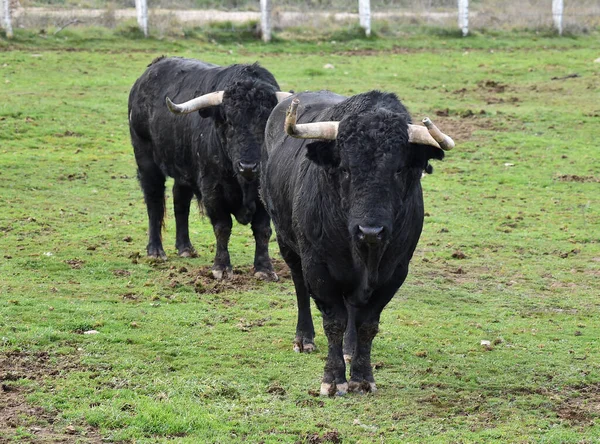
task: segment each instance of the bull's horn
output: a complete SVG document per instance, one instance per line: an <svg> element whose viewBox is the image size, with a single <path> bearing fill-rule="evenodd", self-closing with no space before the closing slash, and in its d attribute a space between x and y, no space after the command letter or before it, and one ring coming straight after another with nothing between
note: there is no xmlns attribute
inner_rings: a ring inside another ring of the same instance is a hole
<svg viewBox="0 0 600 444"><path fill-rule="evenodd" d="M166 103L170 111L176 114L187 114L208 107L222 104L224 91L219 91L215 92L209 93L180 104L174 104L167 96Z"/></svg>
<svg viewBox="0 0 600 444"><path fill-rule="evenodd" d="M337 138L339 122L332 121L301 124L296 124L297 118L297 109L300 101L296 98L294 98L286 114L284 130L287 134L294 138L309 139L319 139L334 140Z"/></svg>
<svg viewBox="0 0 600 444"><path fill-rule="evenodd" d="M277 90L276 95L278 102L280 102L286 99L292 95L293 95L292 93L280 91L278 91Z"/></svg>
<svg viewBox="0 0 600 444"><path fill-rule="evenodd" d="M433 146L447 151L452 149L455 145L454 141L447 135L441 132L429 118L422 119L425 126L422 126L409 124L409 142L414 143Z"/></svg>

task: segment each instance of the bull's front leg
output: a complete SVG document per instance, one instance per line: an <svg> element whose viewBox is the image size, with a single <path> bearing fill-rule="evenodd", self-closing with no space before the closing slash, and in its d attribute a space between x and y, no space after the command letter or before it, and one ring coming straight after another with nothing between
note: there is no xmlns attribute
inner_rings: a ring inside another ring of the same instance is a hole
<svg viewBox="0 0 600 444"><path fill-rule="evenodd" d="M214 262L212 269L213 278L221 280L232 276L232 269L228 247L228 243L230 238L232 227L232 219L230 214L224 207L223 202L226 200L221 196L215 195L208 197L204 190L202 192L204 206L212 224L216 240L216 250Z"/></svg>
<svg viewBox="0 0 600 444"><path fill-rule="evenodd" d="M376 386L371 364L371 352L373 340L377 334L381 312L391 299L397 290L403 284L408 272L408 267L404 266L397 269L392 279L384 286L374 292L369 300L369 304L355 309L356 342L355 351L351 361L349 390L356 392L376 392Z"/></svg>
<svg viewBox="0 0 600 444"><path fill-rule="evenodd" d="M259 202L256 207L251 226L255 240L254 276L259 279L274 281L278 281L278 277L273 268L268 250L268 246L272 233L269 216L263 205Z"/></svg>
<svg viewBox="0 0 600 444"><path fill-rule="evenodd" d="M322 314L324 330L328 341L328 354L325 366L324 373L320 390L320 394L324 396L345 395L348 390L348 385L345 373L345 363L342 349L342 345L347 323L347 311L343 303L332 304L316 301L318 307Z"/></svg>
<svg viewBox="0 0 600 444"><path fill-rule="evenodd" d="M376 392L376 386L371 365L371 350L373 340L378 333L379 317L379 313L374 317L370 316L369 319L361 319L360 313L357 317L357 331L355 351L351 362L349 390L355 392Z"/></svg>
<svg viewBox="0 0 600 444"><path fill-rule="evenodd" d="M344 337L343 345L343 349L344 359L347 364L351 362L356 346L356 338L357 336L355 319L356 313L356 308L349 304L346 305L348 312L348 321L347 326Z"/></svg>
<svg viewBox="0 0 600 444"><path fill-rule="evenodd" d="M158 166L151 160L146 157L139 155L136 151L136 158L138 165L138 178L143 191L148 215L149 227L148 231L149 239L147 246L147 255L151 258L166 260L167 256L163 249L161 232L163 225L165 210L165 184L166 178Z"/></svg>

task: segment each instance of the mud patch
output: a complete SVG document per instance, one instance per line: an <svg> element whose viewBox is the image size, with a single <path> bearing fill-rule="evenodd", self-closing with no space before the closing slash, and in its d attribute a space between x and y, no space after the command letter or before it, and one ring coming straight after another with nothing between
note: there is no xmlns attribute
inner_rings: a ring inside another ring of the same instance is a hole
<svg viewBox="0 0 600 444"><path fill-rule="evenodd" d="M558 417L568 422L572 425L590 425L600 418L600 383L586 386L572 388L572 390L556 409Z"/></svg>
<svg viewBox="0 0 600 444"><path fill-rule="evenodd" d="M326 432L322 435L315 433L304 435L300 441L297 441L297 443L304 443L313 444L330 443L337 444L342 442L341 438L336 430Z"/></svg>
<svg viewBox="0 0 600 444"><path fill-rule="evenodd" d="M478 88L481 89L485 90L492 93L503 93L507 90L507 85L493 80L484 80L477 83Z"/></svg>
<svg viewBox="0 0 600 444"><path fill-rule="evenodd" d="M80 368L75 359L62 356L54 362L47 352L27 353L16 350L0 355L0 444L12 442L19 438L19 442L40 443L53 443L57 442L66 443L99 443L103 442L97 430L89 426L78 424L61 424L58 420L59 413L28 404L25 398L30 389L17 385L16 381L22 380L39 381L40 386L46 380L66 372Z"/></svg>
<svg viewBox="0 0 600 444"><path fill-rule="evenodd" d="M442 131L451 136L456 143L467 141L473 139L473 132L480 130L505 131L508 129L497 125L493 120L486 117L481 117L481 113L477 116L474 114L470 115L471 118L456 116L450 116L452 113L447 109L443 109L435 112L436 116L434 122Z"/></svg>
<svg viewBox="0 0 600 444"><path fill-rule="evenodd" d="M593 176L582 176L576 175L567 174L563 175L559 175L555 178L560 181L567 182L591 183L600 183L600 178Z"/></svg>
<svg viewBox="0 0 600 444"><path fill-rule="evenodd" d="M75 258L77 259L72 259L64 261L67 264L72 268L70 269L81 269L82 267L85 263L83 260L79 259Z"/></svg>
<svg viewBox="0 0 600 444"><path fill-rule="evenodd" d="M253 267L247 266L234 268L233 273L225 279L221 280L215 279L210 266L205 266L198 268L192 268L172 266L167 269L168 286L172 288L183 286L193 286L197 294L217 294L229 292L242 292L257 289L265 285L265 281L259 279L254 276L254 271ZM275 273L279 276L279 284L291 278L290 271L284 261L275 259L272 262Z"/></svg>

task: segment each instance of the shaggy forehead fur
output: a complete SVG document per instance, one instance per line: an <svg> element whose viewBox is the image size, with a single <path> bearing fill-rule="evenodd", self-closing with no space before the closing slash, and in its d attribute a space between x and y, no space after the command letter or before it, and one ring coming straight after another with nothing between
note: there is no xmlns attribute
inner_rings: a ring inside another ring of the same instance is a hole
<svg viewBox="0 0 600 444"><path fill-rule="evenodd" d="M391 161L393 157L399 156L405 151L401 148L408 146L408 130L407 123L402 115L382 109L359 115L351 115L341 121L338 136L338 144L341 149L341 156L349 156L350 166L356 167L366 166L373 162L382 162Z"/></svg>
<svg viewBox="0 0 600 444"><path fill-rule="evenodd" d="M228 119L234 122L242 122L256 118L263 119L266 121L271 111L277 104L276 89L270 84L261 79L250 78L235 82L226 88L224 94L223 107Z"/></svg>

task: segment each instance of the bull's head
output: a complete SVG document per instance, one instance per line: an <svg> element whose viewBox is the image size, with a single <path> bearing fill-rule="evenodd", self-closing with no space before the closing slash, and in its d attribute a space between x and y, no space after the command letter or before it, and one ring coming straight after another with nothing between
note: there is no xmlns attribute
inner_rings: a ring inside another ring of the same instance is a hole
<svg viewBox="0 0 600 444"><path fill-rule="evenodd" d="M206 118L212 117L221 129L220 134L223 143L227 148L232 164L233 171L237 174L241 184L252 182L257 178L260 161L261 147L264 141L264 131L269 114L279 101L289 97L292 93L274 91L272 85L256 80L245 80L236 82L224 90L209 93L180 104L175 104L167 96L166 103L170 111L176 114L186 114L198 111L201 117Z"/></svg>
<svg viewBox="0 0 600 444"><path fill-rule="evenodd" d="M427 169L429 159L443 159L444 151L454 147L453 139L441 132L428 118L423 120L425 126L413 125L407 122L408 115L382 108L371 111L346 115L338 122L334 121L296 124L298 100L294 98L286 116L285 132L294 138L320 139L306 146L308 159L327 170L331 179L330 185L338 189L343 211L347 216L348 230L358 257L372 270L377 268L383 250L389 241L402 236L402 209L409 205L409 200L422 211L422 200L419 183L423 170Z"/></svg>

